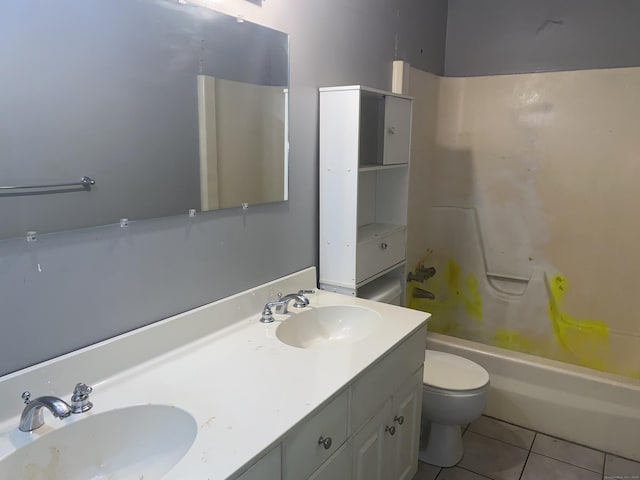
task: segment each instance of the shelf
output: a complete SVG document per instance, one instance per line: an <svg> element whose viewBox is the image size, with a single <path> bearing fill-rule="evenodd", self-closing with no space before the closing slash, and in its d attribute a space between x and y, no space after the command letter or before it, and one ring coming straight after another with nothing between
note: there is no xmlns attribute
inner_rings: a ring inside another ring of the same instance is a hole
<svg viewBox="0 0 640 480"><path fill-rule="evenodd" d="M378 171L395 169L402 168L407 168L409 163L398 163L400 164L376 165L363 165L359 167L358 172L365 172Z"/></svg>
<svg viewBox="0 0 640 480"><path fill-rule="evenodd" d="M319 237L320 286L332 291L355 295L357 288L385 275L396 277L404 284L404 272L406 264L407 221L412 102L410 98L358 86L320 88L319 157L320 170Z"/></svg>
<svg viewBox="0 0 640 480"><path fill-rule="evenodd" d="M394 232L404 230L406 229L406 225L371 223L359 227L357 233L357 243L359 244L367 242L374 239L388 235Z"/></svg>
<svg viewBox="0 0 640 480"><path fill-rule="evenodd" d="M406 265L406 261L402 261L387 268L370 277L367 278L355 284L356 290L371 282L397 269Z"/></svg>

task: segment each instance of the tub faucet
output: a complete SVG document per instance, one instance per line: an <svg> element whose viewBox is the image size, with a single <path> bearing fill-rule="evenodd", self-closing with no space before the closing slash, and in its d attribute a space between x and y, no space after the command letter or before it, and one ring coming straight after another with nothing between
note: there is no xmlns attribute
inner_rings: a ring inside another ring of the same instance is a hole
<svg viewBox="0 0 640 480"><path fill-rule="evenodd" d="M415 269L415 272L409 272L407 276L407 281L416 281L421 283L428 279L432 277L436 274L436 269L433 267L425 267L421 265Z"/></svg>
<svg viewBox="0 0 640 480"><path fill-rule="evenodd" d="M54 417L62 419L67 417L74 413L82 413L87 411L92 408L93 404L89 401L89 395L93 389L83 383L78 383L75 388L71 398L71 405L58 397L50 396L41 396L31 401L31 392L25 391L22 395L25 405L20 419L19 430L25 432L30 432L40 427L44 424L43 411L43 407L52 413Z"/></svg>
<svg viewBox="0 0 640 480"><path fill-rule="evenodd" d="M291 301L294 301L294 307L299 308L303 308L309 305L309 299L304 295L310 293L315 293L315 290L301 290L296 293L287 294L287 295L278 294L278 301L268 302L265 306L262 312L262 316L259 322L266 323L271 323L274 321L273 317L273 313L285 314L289 313L288 306Z"/></svg>

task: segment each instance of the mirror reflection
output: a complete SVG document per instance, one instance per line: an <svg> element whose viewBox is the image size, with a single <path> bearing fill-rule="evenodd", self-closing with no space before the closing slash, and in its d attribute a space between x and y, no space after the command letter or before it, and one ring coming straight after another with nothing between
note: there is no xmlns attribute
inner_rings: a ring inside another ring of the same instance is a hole
<svg viewBox="0 0 640 480"><path fill-rule="evenodd" d="M200 152L201 210L232 207L244 203L250 204L282 200L286 193L284 177L285 171L283 160L286 156L285 130L286 120L286 90L281 87L237 82L204 75L198 75L198 101L200 129Z"/></svg>
<svg viewBox="0 0 640 480"><path fill-rule="evenodd" d="M0 186L40 186L27 189L0 189L0 238L22 236L32 230L43 233L119 222L120 217L132 220L183 214L191 209L204 210L287 200L287 149L288 35L195 5L166 0L114 0L94 3L83 0L22 0L1 5L0 12ZM78 182L85 176L95 180L95 185L43 187Z"/></svg>

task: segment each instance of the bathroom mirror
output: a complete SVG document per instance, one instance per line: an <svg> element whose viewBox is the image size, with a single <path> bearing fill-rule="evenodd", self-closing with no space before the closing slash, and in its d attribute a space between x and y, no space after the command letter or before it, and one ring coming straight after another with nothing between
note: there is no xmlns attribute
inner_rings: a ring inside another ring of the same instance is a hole
<svg viewBox="0 0 640 480"><path fill-rule="evenodd" d="M116 223L122 218L133 220L186 214L192 209L199 211L287 200L288 35L181 0L115 0L91 2L84 0L21 0L0 5L0 187L39 186L35 188L0 189L0 238L23 236L29 231L41 233ZM80 184L81 177L90 177L96 184Z"/></svg>

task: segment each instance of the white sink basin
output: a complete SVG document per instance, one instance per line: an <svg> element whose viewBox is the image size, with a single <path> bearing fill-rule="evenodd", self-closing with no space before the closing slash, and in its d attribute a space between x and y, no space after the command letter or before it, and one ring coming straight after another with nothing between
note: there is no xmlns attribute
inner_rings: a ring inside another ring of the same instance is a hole
<svg viewBox="0 0 640 480"><path fill-rule="evenodd" d="M197 426L192 416L183 410L175 407L158 405L141 405L95 414L87 413L85 418L44 435L37 440L20 448L0 461L0 479L25 480L102 480L108 479L129 480L148 480L159 479L171 469L188 451L196 436Z"/></svg>
<svg viewBox="0 0 640 480"><path fill-rule="evenodd" d="M279 340L288 345L299 348L320 349L332 348L355 342L365 338L376 330L382 322L382 317L376 312L364 307L339 305L341 306L309 307L293 315L278 326L276 330L276 335Z"/></svg>

